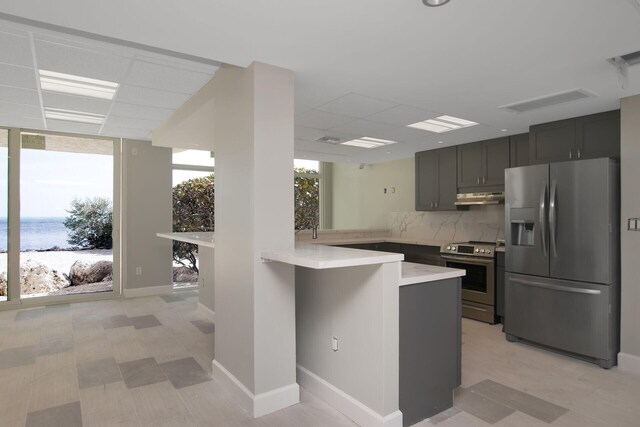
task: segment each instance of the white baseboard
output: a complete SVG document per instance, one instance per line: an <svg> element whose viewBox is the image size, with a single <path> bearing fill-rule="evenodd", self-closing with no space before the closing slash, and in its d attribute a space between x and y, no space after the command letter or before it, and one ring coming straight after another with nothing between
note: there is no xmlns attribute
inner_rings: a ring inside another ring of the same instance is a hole
<svg viewBox="0 0 640 427"><path fill-rule="evenodd" d="M297 378L300 385L326 402L331 406L348 417L361 426L382 427L402 427L402 412L397 410L388 415L383 416L373 410L358 400L301 366L297 364Z"/></svg>
<svg viewBox="0 0 640 427"><path fill-rule="evenodd" d="M171 294L173 291L172 285L163 285L165 286L144 287L138 288L124 289L123 293L125 298L140 297L152 296L157 295Z"/></svg>
<svg viewBox="0 0 640 427"><path fill-rule="evenodd" d="M213 323L215 323L215 312L210 309L201 303L198 303L197 311Z"/></svg>
<svg viewBox="0 0 640 427"><path fill-rule="evenodd" d="M620 352L618 355L618 368L621 370L630 372L640 374L640 356Z"/></svg>
<svg viewBox="0 0 640 427"><path fill-rule="evenodd" d="M299 385L295 383L267 392L256 395L252 393L232 374L214 359L212 365L213 378L224 385L231 393L244 409L255 418L271 413L295 404L299 403Z"/></svg>

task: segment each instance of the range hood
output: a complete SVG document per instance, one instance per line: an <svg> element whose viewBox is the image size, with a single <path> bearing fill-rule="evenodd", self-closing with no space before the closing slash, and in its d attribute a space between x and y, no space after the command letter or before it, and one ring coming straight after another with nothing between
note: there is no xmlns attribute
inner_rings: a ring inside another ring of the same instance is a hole
<svg viewBox="0 0 640 427"><path fill-rule="evenodd" d="M480 205L496 205L504 202L504 192L487 192L483 193L473 193L457 194L457 199L455 205L459 206Z"/></svg>

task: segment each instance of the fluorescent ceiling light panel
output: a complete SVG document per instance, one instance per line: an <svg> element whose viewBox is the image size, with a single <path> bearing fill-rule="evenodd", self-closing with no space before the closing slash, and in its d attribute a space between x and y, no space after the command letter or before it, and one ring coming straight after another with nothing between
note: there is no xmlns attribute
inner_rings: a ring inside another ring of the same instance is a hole
<svg viewBox="0 0 640 427"><path fill-rule="evenodd" d="M375 138L369 137L363 137L361 138L352 140L341 143L341 145L346 145L358 147L363 148L376 148L397 143L397 141L393 141Z"/></svg>
<svg viewBox="0 0 640 427"><path fill-rule="evenodd" d="M437 133L442 133L458 129L474 126L479 123L447 115L442 115L442 116L408 125L408 127L424 130Z"/></svg>
<svg viewBox="0 0 640 427"><path fill-rule="evenodd" d="M45 116L47 119L51 119L75 122L100 125L104 123L105 116L97 114L81 112L54 108L45 107Z"/></svg>
<svg viewBox="0 0 640 427"><path fill-rule="evenodd" d="M42 90L89 97L112 100L119 86L118 83L61 73L45 70L39 70L40 84Z"/></svg>

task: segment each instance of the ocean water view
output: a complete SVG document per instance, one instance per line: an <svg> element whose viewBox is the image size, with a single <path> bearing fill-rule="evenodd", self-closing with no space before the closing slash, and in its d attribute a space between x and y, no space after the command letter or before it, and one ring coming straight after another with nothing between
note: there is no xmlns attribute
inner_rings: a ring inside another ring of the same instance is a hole
<svg viewBox="0 0 640 427"><path fill-rule="evenodd" d="M68 236L68 231L63 222L65 217L44 217L34 218L21 218L21 236L20 251L49 249L55 246L62 248L70 248L72 245L67 242ZM7 238L8 226L6 218L0 218L0 250L7 250Z"/></svg>

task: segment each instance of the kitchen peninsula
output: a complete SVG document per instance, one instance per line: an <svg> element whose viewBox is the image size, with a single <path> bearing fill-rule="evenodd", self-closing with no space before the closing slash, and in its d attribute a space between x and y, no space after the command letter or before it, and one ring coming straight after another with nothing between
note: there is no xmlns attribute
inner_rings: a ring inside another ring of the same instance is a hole
<svg viewBox="0 0 640 427"><path fill-rule="evenodd" d="M262 261L268 264L278 262L296 266L295 275L296 348L297 382L361 425L394 426L409 425L440 412L453 405L453 391L460 383L460 277L465 274L464 270L404 262L402 254L327 246L319 244L297 244L293 250L267 251L261 254ZM208 248L213 252L205 259L202 252L200 268L206 270L207 261L213 263L214 233L157 233L158 237L199 244L200 250Z"/></svg>

